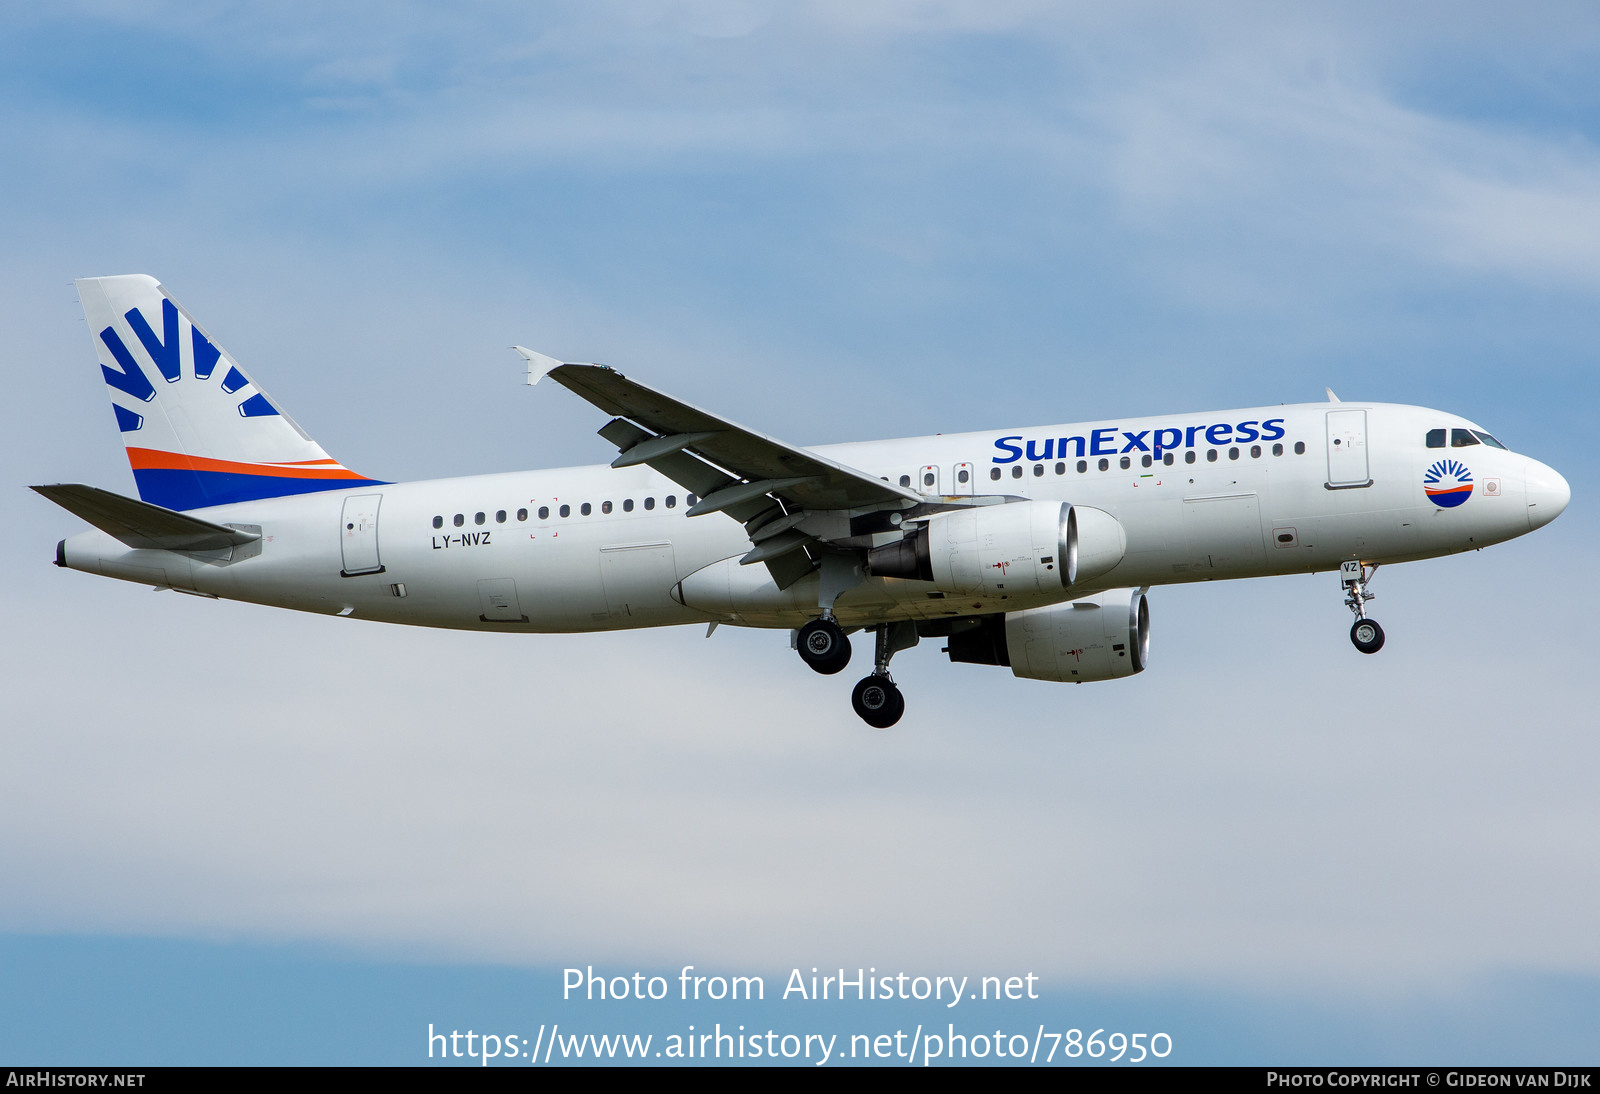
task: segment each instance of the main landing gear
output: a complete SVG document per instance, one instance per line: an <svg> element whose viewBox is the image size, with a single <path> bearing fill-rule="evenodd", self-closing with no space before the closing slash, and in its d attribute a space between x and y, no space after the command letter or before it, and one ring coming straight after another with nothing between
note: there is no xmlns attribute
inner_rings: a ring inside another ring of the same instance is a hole
<svg viewBox="0 0 1600 1094"><path fill-rule="evenodd" d="M1350 631L1350 638L1356 649L1365 654L1377 653L1384 646L1385 636L1380 624L1366 616L1365 604L1376 596L1369 592L1367 587L1377 569L1376 565L1368 566L1358 561L1347 561L1341 564L1341 585L1346 593L1345 604L1357 616Z"/></svg>
<svg viewBox="0 0 1600 1094"><path fill-rule="evenodd" d="M878 729L886 729L896 724L904 713L905 703L902 693L886 672L882 675L875 673L858 682L854 687L851 698L853 709L868 725Z"/></svg>
<svg viewBox="0 0 1600 1094"><path fill-rule="evenodd" d="M916 645L919 640L915 622L881 623L876 629L874 673L857 683L852 693L852 708L868 725L878 729L886 729L896 724L903 715L905 707L904 697L889 673L889 663L895 653Z"/></svg>
<svg viewBox="0 0 1600 1094"><path fill-rule="evenodd" d="M885 729L895 725L903 715L905 707L904 697L889 673L889 663L895 653L916 645L919 640L915 622L882 623L875 628L875 655L873 673L855 684L851 699L854 712L873 728ZM837 674L848 664L851 654L850 640L830 614L803 625L798 632L796 644L801 657L812 669L823 674Z"/></svg>
<svg viewBox="0 0 1600 1094"><path fill-rule="evenodd" d="M798 633L797 647L803 661L815 671L827 675L836 674L846 667L851 657L851 647L848 637L830 615L814 620L801 627Z"/></svg>

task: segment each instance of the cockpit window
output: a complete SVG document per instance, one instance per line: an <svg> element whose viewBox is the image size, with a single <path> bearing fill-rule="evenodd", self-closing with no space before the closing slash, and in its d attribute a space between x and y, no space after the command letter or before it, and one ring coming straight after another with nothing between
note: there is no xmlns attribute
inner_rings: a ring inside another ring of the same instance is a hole
<svg viewBox="0 0 1600 1094"><path fill-rule="evenodd" d="M1431 448L1444 448L1446 445L1446 438L1447 430L1443 428L1435 428L1427 432L1426 437L1426 447Z"/></svg>
<svg viewBox="0 0 1600 1094"><path fill-rule="evenodd" d="M1451 432L1451 448L1457 448L1477 445L1481 443L1471 430L1462 428L1453 428Z"/></svg>
<svg viewBox="0 0 1600 1094"><path fill-rule="evenodd" d="M1508 450L1507 447L1492 436L1485 432L1480 430L1474 430L1473 433L1480 441L1487 445L1504 450Z"/></svg>

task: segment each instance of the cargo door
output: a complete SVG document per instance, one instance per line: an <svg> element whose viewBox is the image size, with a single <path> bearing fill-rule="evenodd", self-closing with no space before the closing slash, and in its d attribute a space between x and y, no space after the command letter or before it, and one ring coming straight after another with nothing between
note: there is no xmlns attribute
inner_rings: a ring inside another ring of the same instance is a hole
<svg viewBox="0 0 1600 1094"><path fill-rule="evenodd" d="M671 598L671 591L678 580L672 543L668 541L611 545L600 548L601 573L608 614L613 621L629 626L644 626L671 621L681 621L681 607Z"/></svg>
<svg viewBox="0 0 1600 1094"><path fill-rule="evenodd" d="M1265 544L1257 495L1253 493L1188 499L1183 502L1185 532L1188 550L1189 570L1235 575L1261 570L1265 564Z"/></svg>
<svg viewBox="0 0 1600 1094"><path fill-rule="evenodd" d="M528 622L527 616L521 611L514 578L480 579L477 583L481 609L480 620L486 622Z"/></svg>
<svg viewBox="0 0 1600 1094"><path fill-rule="evenodd" d="M347 497L343 503L341 530L342 576L382 573L385 569L380 560L378 537L378 517L382 494L368 494Z"/></svg>

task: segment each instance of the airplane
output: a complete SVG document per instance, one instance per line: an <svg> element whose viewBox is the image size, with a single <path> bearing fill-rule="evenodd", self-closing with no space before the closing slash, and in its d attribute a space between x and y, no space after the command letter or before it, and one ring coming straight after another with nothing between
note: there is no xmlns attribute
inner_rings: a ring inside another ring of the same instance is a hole
<svg viewBox="0 0 1600 1094"><path fill-rule="evenodd" d="M697 624L787 629L802 661L818 673L837 674L851 661L851 632L873 632L873 670L853 688L852 708L871 727L896 725L906 707L889 662L924 638L940 638L951 662L1009 667L1018 678L1077 683L1124 678L1145 670L1149 654L1149 590L1157 585L1338 570L1355 649L1376 654L1386 635L1366 611L1377 567L1483 548L1547 525L1571 500L1564 477L1459 416L1416 406L1329 401L800 448L741 426L598 364L562 361L519 346L532 385L548 376L609 416L598 432L619 454L606 464L393 484L355 472L329 457L152 276L130 275L76 281L137 488L138 500L79 483L32 487L94 527L57 544L56 566L182 592L393 624L518 633L564 633Z"/></svg>

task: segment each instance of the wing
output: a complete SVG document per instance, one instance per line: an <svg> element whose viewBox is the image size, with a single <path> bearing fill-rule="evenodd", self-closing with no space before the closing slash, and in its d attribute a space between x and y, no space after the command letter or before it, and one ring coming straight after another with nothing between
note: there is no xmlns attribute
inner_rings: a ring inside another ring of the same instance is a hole
<svg viewBox="0 0 1600 1094"><path fill-rule="evenodd" d="M691 517L723 512L744 524L753 544L743 563L766 562L781 589L815 568L818 550L827 545L855 548L873 545L874 514L911 510L927 500L914 491L754 431L643 385L606 366L562 362L515 346L528 362L530 384L546 375L615 418L598 432L620 450L612 467L647 465L699 497L686 513ZM897 536L886 523L882 532Z"/></svg>

